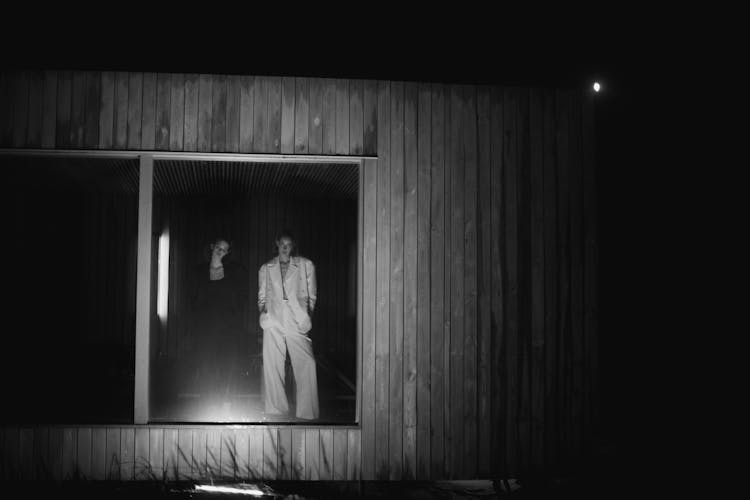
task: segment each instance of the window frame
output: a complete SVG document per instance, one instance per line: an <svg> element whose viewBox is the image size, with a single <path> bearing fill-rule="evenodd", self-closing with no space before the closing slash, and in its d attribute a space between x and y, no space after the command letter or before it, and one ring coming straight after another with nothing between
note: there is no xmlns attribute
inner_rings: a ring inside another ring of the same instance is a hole
<svg viewBox="0 0 750 500"><path fill-rule="evenodd" d="M151 323L152 229L154 161L160 160L207 161L249 163L304 163L317 164L346 163L358 166L357 236L356 361L356 392L355 425L359 427L361 420L362 372L363 231L363 181L367 160L376 157L362 156L293 155L217 153L200 153L140 151L86 150L59 150L8 149L0 151L0 157L15 156L39 156L57 158L73 157L137 159L139 163L138 219L137 240L135 352L135 367L133 413L133 423L137 425L150 424L150 361ZM264 421L229 425L264 425ZM351 423L329 425L351 427Z"/></svg>

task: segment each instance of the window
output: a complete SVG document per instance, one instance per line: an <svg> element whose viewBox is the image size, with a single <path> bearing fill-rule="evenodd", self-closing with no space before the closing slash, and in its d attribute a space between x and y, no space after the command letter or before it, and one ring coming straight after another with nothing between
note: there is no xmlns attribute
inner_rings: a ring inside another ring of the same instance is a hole
<svg viewBox="0 0 750 500"><path fill-rule="evenodd" d="M4 319L2 376L4 402L3 421L10 423L99 423L132 422L133 414L137 230L139 164L137 159L30 156L0 156L4 176L2 202L4 265L2 313Z"/></svg>
<svg viewBox="0 0 750 500"><path fill-rule="evenodd" d="M303 356L297 362L293 345L281 345L283 359L275 361L287 383L281 386L288 404L288 414L266 413L263 400L268 390L264 374L263 333L258 310L259 269L277 254L275 239L280 230L288 230L297 242L298 255L310 260L318 290L311 330L308 334L315 361L319 410L318 423L355 423L356 396L356 302L358 194L359 173L357 164L273 163L156 160L154 166L152 241L152 301L151 336L150 421L175 422L297 422L297 388L303 395L310 389L309 375L294 373L307 362ZM211 276L212 243L223 253L214 263L222 263L221 276ZM304 281L306 268L299 268L298 277Z"/></svg>
<svg viewBox="0 0 750 500"><path fill-rule="evenodd" d="M297 255L311 261L318 287L310 332L320 413L312 423L355 424L357 394L359 163L348 160L263 161L214 155L146 154L107 152L64 153L19 153L0 155L7 181L2 214L6 231L5 261L8 265L3 311L13 324L3 333L7 354L2 376L9 409L4 412L4 422L85 424L142 422L305 422L308 418L296 418L297 387L310 381L298 374L289 349L277 361L289 407L285 414L270 414L263 404L266 393L261 318L258 308L259 269L277 255L275 240L281 230L291 232L297 242ZM225 284L231 281L232 295L207 296L201 285L218 282L210 269L210 245L220 239ZM224 300L236 301L213 316L197 306L202 300L224 305Z"/></svg>

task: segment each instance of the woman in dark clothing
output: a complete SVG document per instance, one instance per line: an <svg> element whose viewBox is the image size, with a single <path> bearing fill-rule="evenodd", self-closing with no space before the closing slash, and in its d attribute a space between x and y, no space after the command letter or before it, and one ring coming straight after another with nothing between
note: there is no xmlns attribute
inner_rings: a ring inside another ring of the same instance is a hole
<svg viewBox="0 0 750 500"><path fill-rule="evenodd" d="M231 250L230 244L226 239L218 238L210 246L210 259L193 269L190 302L190 324L195 344L199 386L202 397L209 395L209 399L224 398L224 404L229 403L228 397L242 365L242 351L240 347L248 334L247 325L249 282L249 273L243 266L226 258Z"/></svg>

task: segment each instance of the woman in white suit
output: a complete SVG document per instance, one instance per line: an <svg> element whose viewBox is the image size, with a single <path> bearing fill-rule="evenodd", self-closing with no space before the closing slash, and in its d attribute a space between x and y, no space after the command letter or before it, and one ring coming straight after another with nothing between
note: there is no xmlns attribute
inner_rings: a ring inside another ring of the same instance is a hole
<svg viewBox="0 0 750 500"><path fill-rule="evenodd" d="M308 334L312 326L311 319L315 306L317 289L314 264L310 260L294 254L295 243L293 237L285 230L276 239L277 256L261 266L259 273L258 305L260 313L260 324L263 330L263 367L265 398L265 414L270 415L287 415L289 407L285 391L285 358L288 350L296 382L296 417L303 419L317 419L319 414L316 367L311 340Z"/></svg>

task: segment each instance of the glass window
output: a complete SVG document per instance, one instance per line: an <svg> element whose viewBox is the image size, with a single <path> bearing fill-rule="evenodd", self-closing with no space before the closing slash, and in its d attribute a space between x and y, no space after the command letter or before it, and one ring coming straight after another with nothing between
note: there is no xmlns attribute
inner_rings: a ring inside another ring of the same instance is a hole
<svg viewBox="0 0 750 500"><path fill-rule="evenodd" d="M359 175L357 164L278 164L161 160L154 163L152 312L151 334L150 421L160 422L282 422L355 423L356 363L357 231Z"/></svg>
<svg viewBox="0 0 750 500"><path fill-rule="evenodd" d="M3 356L1 381L4 402L2 416L4 422L77 424L131 422L133 418L136 256L137 248L138 160L1 156L4 178L2 200L4 270L2 307L6 325L3 329Z"/></svg>

